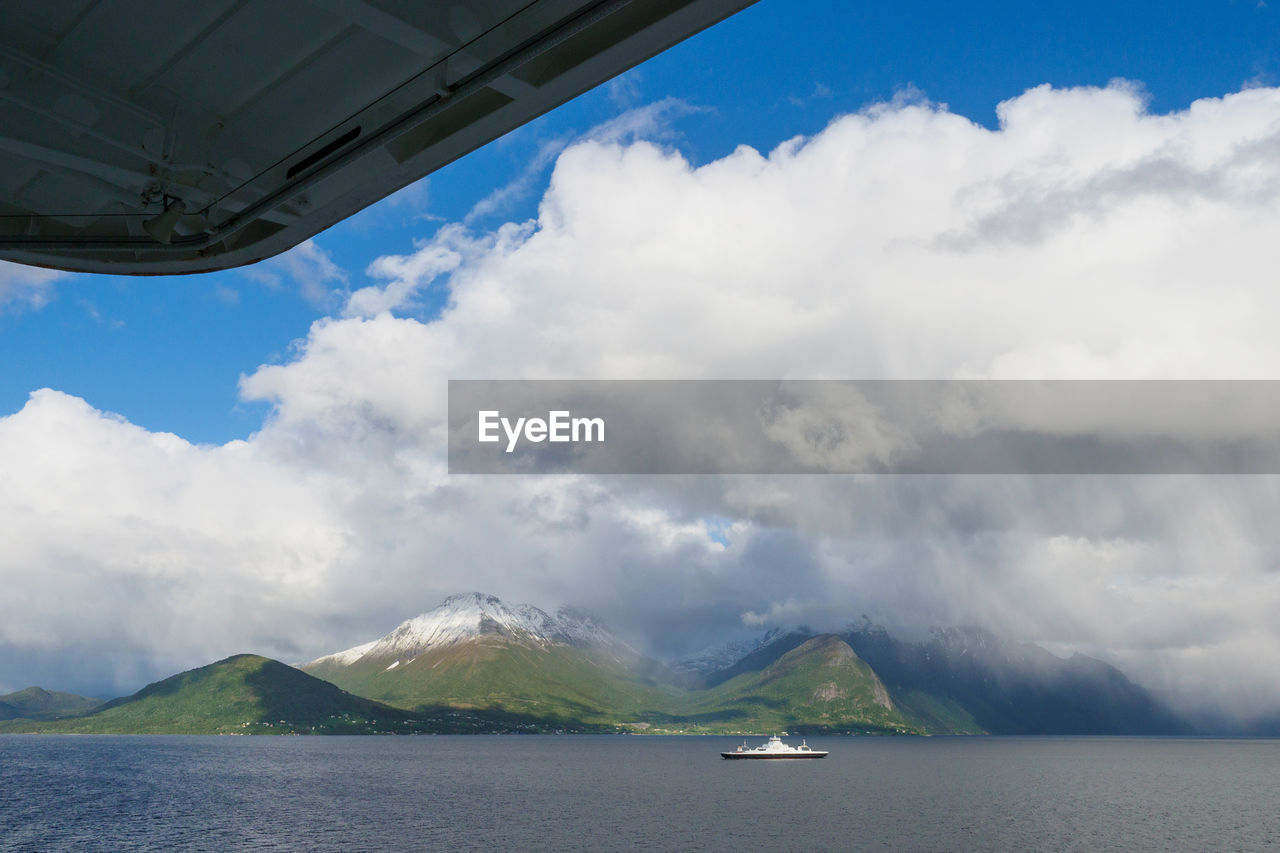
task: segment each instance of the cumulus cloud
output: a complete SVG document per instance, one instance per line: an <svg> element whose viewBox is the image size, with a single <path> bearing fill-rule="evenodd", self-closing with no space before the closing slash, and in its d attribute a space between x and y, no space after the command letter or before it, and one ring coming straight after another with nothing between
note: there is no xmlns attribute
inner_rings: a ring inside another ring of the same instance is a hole
<svg viewBox="0 0 1280 853"><path fill-rule="evenodd" d="M529 196L538 180L566 148L573 144L588 140L605 143L619 143L642 138L647 140L670 139L674 134L671 124L679 118L702 110L676 98L669 97L662 100L629 110L578 135L567 135L544 142L517 177L491 192L473 206L464 219L469 225L482 218L505 212L517 201ZM613 92L623 91L614 87Z"/></svg>
<svg viewBox="0 0 1280 853"><path fill-rule="evenodd" d="M289 363L263 367L241 381L244 398L272 404L271 418L250 441L206 448L145 431L49 390L0 423L7 552L1 559L0 645L41 656L56 648L145 660L157 647L192 664L244 648L301 658L370 639L449 593L474 587L545 606L586 604L654 653L678 654L726 634L786 622L831 629L862 613L904 631L960 622L1109 658L1149 685L1254 713L1280 706L1272 673L1280 658L1275 516L1280 490L1273 478L448 477L444 463L447 378L1278 378L1275 214L1280 210L1280 90L1253 88L1168 115L1148 115L1139 89L1122 82L1103 89L1034 89L1003 104L995 131L912 97L836 119L822 132L763 153L747 148L697 168L668 146L597 136L560 151L536 220L481 233L451 225L407 255L379 259L337 316L316 323ZM447 307L433 320L403 316L425 288L448 288Z"/></svg>
<svg viewBox="0 0 1280 853"><path fill-rule="evenodd" d="M280 465L251 443L234 442L221 447L197 447L170 433L152 433L59 392L46 389L34 392L23 410L0 420L0 506L4 506L4 583L7 590L0 639L13 680L29 652L56 649L71 657L107 656L122 659L126 673L138 670L137 660L158 659L164 663L233 650L245 641L274 643L282 627L276 619L305 604L312 591L322 587L346 536L342 519L295 469ZM98 672L96 682L100 686L113 674Z"/></svg>

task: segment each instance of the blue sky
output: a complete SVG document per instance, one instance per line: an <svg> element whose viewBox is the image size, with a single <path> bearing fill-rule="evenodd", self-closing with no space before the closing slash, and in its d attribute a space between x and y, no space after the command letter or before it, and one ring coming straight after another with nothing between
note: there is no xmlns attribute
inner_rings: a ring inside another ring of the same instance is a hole
<svg viewBox="0 0 1280 853"><path fill-rule="evenodd" d="M788 137L819 132L832 118L912 88L979 124L995 126L995 105L1039 84L1100 86L1119 76L1144 84L1154 113L1184 109L1196 98L1224 95L1247 85L1273 85L1280 77L1280 32L1274 11L1263 2L1105 3L792 3L766 0L427 178L424 184L375 206L315 238L346 278L326 281L326 287L355 289L367 282L364 270L379 255L406 253L446 222L461 221L479 200L530 171L545 147L571 138L632 108L674 97L692 108L670 122L674 134L664 139L697 165L723 156L744 143L766 152ZM65 391L154 431L172 431L194 442L220 442L247 436L260 426L267 407L238 400L237 379L260 365L288 359L291 342L304 336L311 322L333 311L340 301L309 299L284 270L265 268L186 277L140 278L76 275L59 280L44 307L0 306L0 413L20 410L30 392L43 386ZM479 230L532 217L551 168L547 162L509 203L470 223Z"/></svg>

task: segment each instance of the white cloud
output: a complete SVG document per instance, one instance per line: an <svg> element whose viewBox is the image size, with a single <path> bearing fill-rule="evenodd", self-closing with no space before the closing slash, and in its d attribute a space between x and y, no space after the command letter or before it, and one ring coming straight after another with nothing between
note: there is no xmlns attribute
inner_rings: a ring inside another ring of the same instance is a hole
<svg viewBox="0 0 1280 853"><path fill-rule="evenodd" d="M52 282L67 275L58 271L8 262L0 260L0 310L7 304L23 304L35 308L40 308L49 301Z"/></svg>
<svg viewBox="0 0 1280 853"><path fill-rule="evenodd" d="M336 265L324 250L311 240L307 240L291 249L245 270L244 274L251 279L272 287L282 287L287 280L296 286L303 298L316 307L330 309L337 305L344 294L347 277L346 272Z"/></svg>
<svg viewBox="0 0 1280 853"><path fill-rule="evenodd" d="M314 592L324 589L347 536L341 517L316 487L320 476L307 478L263 453L263 446L237 441L221 447L194 446L169 433L152 433L59 392L46 389L34 392L23 410L0 420L0 489L5 547L1 565L6 593L0 627L0 645L25 651L4 657L18 668L26 651L60 649L79 657L108 654L185 660L235 651L245 641L275 643L282 629L307 632L296 613L314 606Z"/></svg>
<svg viewBox="0 0 1280 853"><path fill-rule="evenodd" d="M462 262L460 250L473 242L459 225L450 225L441 229L428 247L406 256L383 256L376 260L366 271L371 278L385 280L387 284L362 287L350 295L344 313L348 316L370 317L412 304L413 297L442 275L452 271Z"/></svg>
<svg viewBox="0 0 1280 853"><path fill-rule="evenodd" d="M469 226L484 217L507 212L515 202L528 196L533 192L536 183L564 150L573 144L588 140L609 144L615 144L639 139L654 140L669 139L673 136L672 123L682 116L704 111L679 99L669 97L653 103L627 110L618 116L593 127L579 136L565 136L544 142L517 177L490 193L474 205L464 219Z"/></svg>
<svg viewBox="0 0 1280 853"><path fill-rule="evenodd" d="M672 150L603 133L560 152L536 221L478 234L452 225L408 255L379 259L369 270L380 283L352 293L343 315L316 323L290 363L263 367L241 383L246 399L272 401L274 416L249 442L206 448L146 432L50 391L0 423L7 478L0 479L7 555L0 557L0 643L16 649L121 648L138 657L162 643L193 664L236 649L305 656L366 640L452 591L481 587L517 601L585 603L657 652L697 646L748 621L792 620L823 628L861 612L911 630L939 622L979 624L1117 660L1145 682L1253 710L1280 705L1271 671L1280 654L1275 516L1280 490L1271 478L448 478L443 461L447 378L852 378L1055 377L1210 378L1280 377L1273 322L1280 309L1273 221L1280 210L1280 90L1255 88L1166 116L1147 115L1140 90L1122 83L1106 89L1035 89L1002 105L995 132L912 97L838 119L812 139L793 139L766 155L747 148L695 169ZM395 316L427 287L448 287L449 304L432 322ZM733 522L727 547L708 533L708 518ZM1266 686L1245 696L1244 677Z"/></svg>

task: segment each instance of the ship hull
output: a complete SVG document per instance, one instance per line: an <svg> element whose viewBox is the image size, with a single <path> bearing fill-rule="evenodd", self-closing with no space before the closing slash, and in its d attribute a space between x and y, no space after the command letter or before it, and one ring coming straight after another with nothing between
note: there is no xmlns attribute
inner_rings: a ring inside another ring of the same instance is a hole
<svg viewBox="0 0 1280 853"><path fill-rule="evenodd" d="M814 759L827 758L828 752L812 751L810 752L771 754L754 754L750 752L731 752L721 753L722 758L729 760L781 760Z"/></svg>

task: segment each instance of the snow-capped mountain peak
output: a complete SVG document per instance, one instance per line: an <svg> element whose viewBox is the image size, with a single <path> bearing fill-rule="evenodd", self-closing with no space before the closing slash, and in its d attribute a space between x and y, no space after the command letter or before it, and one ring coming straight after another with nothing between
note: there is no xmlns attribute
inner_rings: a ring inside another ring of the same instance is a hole
<svg viewBox="0 0 1280 853"><path fill-rule="evenodd" d="M321 658L313 662L349 665L362 659L389 660L405 663L429 650L490 636L530 646L567 645L585 647L626 648L597 618L576 610L563 607L553 615L528 604L509 606L495 596L472 592L450 596L438 607L407 620L381 639Z"/></svg>
<svg viewBox="0 0 1280 853"><path fill-rule="evenodd" d="M670 663L671 668L677 671L702 675L706 675L726 669L753 652L768 645L787 633L778 628L774 628L759 637L716 644L678 659Z"/></svg>
<svg viewBox="0 0 1280 853"><path fill-rule="evenodd" d="M376 646L377 641L371 641L352 648L321 657L303 666L321 664L350 665L362 657Z"/></svg>

